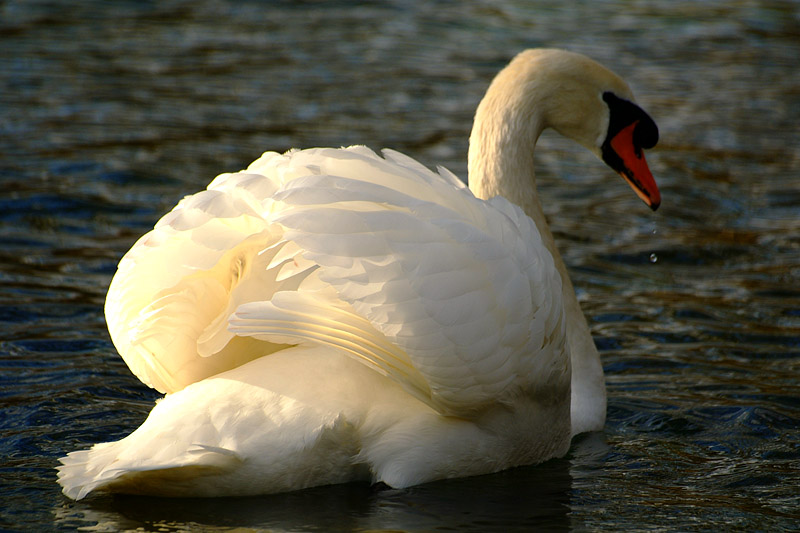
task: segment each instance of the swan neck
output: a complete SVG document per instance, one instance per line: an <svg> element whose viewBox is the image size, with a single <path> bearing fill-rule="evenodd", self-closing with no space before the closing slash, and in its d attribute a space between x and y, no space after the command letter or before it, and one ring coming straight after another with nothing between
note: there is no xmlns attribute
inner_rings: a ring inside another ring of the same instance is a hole
<svg viewBox="0 0 800 533"><path fill-rule="evenodd" d="M535 181L534 158L535 145L546 125L541 112L544 103L535 98L525 101L517 94L502 91L504 85L495 79L477 109L469 145L468 169L469 187L476 197L487 200L497 196L501 196L518 206L535 222L541 233L546 246L554 257L559 257L551 233L546 222Z"/></svg>
<svg viewBox="0 0 800 533"><path fill-rule="evenodd" d="M545 126L536 105L531 105L532 112L519 113L520 104L509 97L501 98L493 93L494 83L478 107L469 144L468 168L469 186L475 196L486 200L500 195L520 207L539 224L542 212L535 181L534 160L535 145Z"/></svg>

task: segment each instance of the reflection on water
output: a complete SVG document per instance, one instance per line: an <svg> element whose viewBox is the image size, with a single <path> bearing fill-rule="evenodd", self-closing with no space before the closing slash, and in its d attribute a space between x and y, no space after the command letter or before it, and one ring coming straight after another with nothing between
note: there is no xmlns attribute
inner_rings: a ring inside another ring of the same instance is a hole
<svg viewBox="0 0 800 533"><path fill-rule="evenodd" d="M344 2L170 2L6 2L0 5L0 242L0 444L3 529L106 529L268 528L273 530L392 529L514 530L534 527L592 529L772 529L793 527L800 518L800 384L800 134L799 7L793 2L555 2L372 2L356 7ZM65 452L124 436L144 419L157 395L133 379L109 342L102 315L103 296L120 255L182 196L202 188L219 172L240 169L266 149L359 143L402 150L429 165L442 164L464 177L467 139L474 108L493 74L517 51L530 46L559 46L590 54L622 74L661 129L661 142L647 157L662 190L663 206L652 214L590 154L546 133L537 152L539 184L546 208L603 356L609 388L609 418L605 433L580 438L565 459L484 477L436 483L403 491L381 490L360 485L318 488L294 494L207 502L110 497L75 503L60 496L52 467Z"/></svg>
<svg viewBox="0 0 800 533"><path fill-rule="evenodd" d="M522 468L480 478L442 481L404 490L398 490L354 484L315 488L292 493L259 497L206 500L178 499L164 504L145 497L120 496L99 498L91 507L57 509L56 514L58 525L97 523L95 530L114 531L145 526L163 531L181 530L187 523L219 528L234 527L297 531L335 531L374 530L427 531L443 528L458 531L528 531L536 527L562 529L569 526L569 492L570 488L569 461L556 460L534 468ZM481 491L475 491L476 483L480 483Z"/></svg>

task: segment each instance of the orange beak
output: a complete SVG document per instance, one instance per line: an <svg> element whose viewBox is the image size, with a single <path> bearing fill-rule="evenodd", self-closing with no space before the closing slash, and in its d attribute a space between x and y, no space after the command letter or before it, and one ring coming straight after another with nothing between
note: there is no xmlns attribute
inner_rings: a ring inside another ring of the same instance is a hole
<svg viewBox="0 0 800 533"><path fill-rule="evenodd" d="M622 161L622 167L617 169L620 175L627 181L639 198L643 200L652 210L656 210L660 205L661 199L659 190L646 162L643 151L634 144L634 131L639 121L637 120L619 131L611 140L609 144Z"/></svg>

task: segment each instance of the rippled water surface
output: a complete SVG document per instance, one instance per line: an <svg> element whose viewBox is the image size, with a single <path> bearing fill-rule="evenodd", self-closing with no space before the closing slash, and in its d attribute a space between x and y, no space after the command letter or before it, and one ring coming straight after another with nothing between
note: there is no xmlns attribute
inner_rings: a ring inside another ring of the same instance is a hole
<svg viewBox="0 0 800 533"><path fill-rule="evenodd" d="M478 531L574 528L578 530L774 530L797 528L800 518L800 116L800 4L784 1L527 2L368 2L356 7L344 2L55 2L13 0L0 3L0 346L0 530L171 530L202 529ZM268 497L206 501L108 497L74 503L60 495L53 469L59 456L96 442L121 438L141 423L158 395L133 378L109 341L102 313L104 294L121 254L182 196L204 187L218 172L241 169L266 149L359 143L402 150L429 165L443 164L463 177L472 112L494 73L517 51L532 46L558 46L590 54L625 77L662 130L661 143L647 155L663 194L662 209L653 214L595 158L553 135L544 135L537 152L538 180L544 203L602 353L610 393L606 431L577 439L567 458L489 476L435 483L406 490L379 490L355 484Z"/></svg>

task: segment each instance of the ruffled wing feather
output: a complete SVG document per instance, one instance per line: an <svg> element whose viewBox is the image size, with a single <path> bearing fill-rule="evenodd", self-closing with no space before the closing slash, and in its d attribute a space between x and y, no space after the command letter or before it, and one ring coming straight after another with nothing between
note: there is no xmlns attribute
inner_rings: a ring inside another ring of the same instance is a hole
<svg viewBox="0 0 800 533"><path fill-rule="evenodd" d="M130 367L145 383L165 391L179 390L188 384L293 344L314 343L334 347L403 385L407 391L444 413L470 417L494 402L513 403L515 396L568 379L569 360L564 355L564 326L559 275L532 222L519 209L504 200L480 201L449 172L434 173L401 153L386 151L384 159L362 146L345 149L319 149L265 154L244 172L220 175L205 191L184 200L126 255L109 292L107 311L112 338Z"/></svg>

